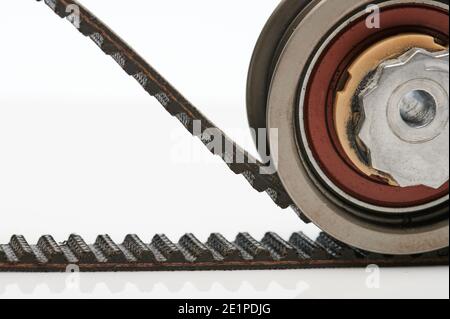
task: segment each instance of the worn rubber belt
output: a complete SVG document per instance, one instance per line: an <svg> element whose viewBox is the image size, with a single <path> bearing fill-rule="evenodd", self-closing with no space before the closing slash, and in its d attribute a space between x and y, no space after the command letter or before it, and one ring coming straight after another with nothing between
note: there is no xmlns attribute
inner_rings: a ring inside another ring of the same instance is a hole
<svg viewBox="0 0 450 319"><path fill-rule="evenodd" d="M215 155L219 155L227 164L234 173L243 175L258 192L267 192L278 206L285 208L293 206L293 202L287 194L279 179L277 174L270 174L269 168L258 161L229 138L184 97L166 80L128 45L96 17L76 1L66 0L44 0L45 3L61 17L68 17L80 32L95 42L104 53L112 57L127 74L135 79L151 96L155 97L166 110L180 121L192 135L197 136L207 147L212 142L211 129L215 131L214 138L221 135L223 147L212 149L208 147ZM195 130L196 122L200 126ZM74 15L76 10L76 19Z"/></svg>
<svg viewBox="0 0 450 319"><path fill-rule="evenodd" d="M117 244L107 235L98 236L94 244L88 245L79 235L71 235L66 242L59 244L50 236L42 236L36 245L30 246L23 236L13 236L9 244L0 246L0 271L7 272L63 272L80 271L84 272L117 271L165 271L188 270L251 270L355 267L363 267L374 264L381 267L448 265L448 249L416 256L386 256L360 251L340 243L323 233L314 242L302 232L293 234L288 242L274 233L267 233L260 243L247 233L240 233L232 243L220 234L212 234L206 243L202 243L192 234L185 235L175 244L164 235L156 235L150 243L146 244L137 235L127 235L122 244Z"/></svg>
<svg viewBox="0 0 450 319"><path fill-rule="evenodd" d="M357 250L339 242L323 233L314 241L300 232L293 234L287 242L275 233L269 233L259 242L246 233L239 234L234 242L230 242L220 234L212 234L204 244L191 234L184 235L176 245L163 235L156 235L150 244L144 243L137 235L128 235L122 244L117 244L107 235L98 236L94 244L88 245L79 235L71 235L66 242L59 244L49 235L41 237L36 245L30 245L23 236L13 236L8 244L0 245L0 271L31 271L60 272L77 270L84 271L164 271L187 270L236 270L347 267L361 267L373 264L387 267L404 266L449 265L448 248L436 252L412 256L387 256ZM171 115L176 116L193 135L193 121L200 121L202 132L215 126L206 118L158 73L107 27L76 1L62 0L44 0L47 5L61 17L69 17L82 34L92 39L106 54L111 56L129 75L134 77L150 95L155 96ZM233 145L233 152L220 154L234 173L244 175L253 187L260 192L266 191L281 208L292 207L302 217L299 211L286 193L276 174L264 174L266 168L222 133L224 145ZM198 136L206 145L211 141L202 133ZM75 9L79 15L75 19L71 17ZM245 159L244 163L236 163L236 158Z"/></svg>

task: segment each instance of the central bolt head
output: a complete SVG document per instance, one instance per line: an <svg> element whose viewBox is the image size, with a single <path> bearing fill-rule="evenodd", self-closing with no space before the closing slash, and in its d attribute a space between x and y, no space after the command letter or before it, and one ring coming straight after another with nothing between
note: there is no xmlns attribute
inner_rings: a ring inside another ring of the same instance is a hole
<svg viewBox="0 0 450 319"><path fill-rule="evenodd" d="M436 117L437 107L436 101L432 95L426 91L422 90L413 90L404 95L400 103L400 114L403 121L408 125L413 128L422 128L427 126L431 124Z"/></svg>

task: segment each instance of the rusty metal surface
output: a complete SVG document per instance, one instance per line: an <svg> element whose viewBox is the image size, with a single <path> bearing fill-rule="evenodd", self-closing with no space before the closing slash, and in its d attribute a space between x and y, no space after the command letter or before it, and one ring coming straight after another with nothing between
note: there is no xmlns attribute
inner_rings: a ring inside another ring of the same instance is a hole
<svg viewBox="0 0 450 319"><path fill-rule="evenodd" d="M77 235L71 235L67 241L58 244L51 236L42 236L36 245L30 245L23 236L14 235L8 244L0 246L0 272L67 272L75 270L85 272L120 271L173 271L184 270L188 271L209 270L249 270L362 267L374 264L384 267L413 266L448 265L448 249L419 256L388 256L374 254L353 249L322 233L315 242L302 233L293 233L288 242L274 233L267 233L261 241L257 241L247 233L240 233L232 243L220 234L212 234L205 244L191 234L186 234L176 244L164 235L155 235L150 243L145 242L135 235L128 235L122 243L116 243L107 235L98 236L94 244L87 244L83 238Z"/></svg>

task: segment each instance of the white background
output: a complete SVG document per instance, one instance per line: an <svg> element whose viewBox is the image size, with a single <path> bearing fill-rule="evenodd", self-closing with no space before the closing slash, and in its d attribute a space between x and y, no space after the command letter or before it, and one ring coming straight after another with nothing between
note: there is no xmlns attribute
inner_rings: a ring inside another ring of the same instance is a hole
<svg viewBox="0 0 450 319"><path fill-rule="evenodd" d="M221 232L231 239L240 231L247 231L259 239L269 230L278 232L286 238L293 232L301 229L311 235L318 234L314 226L303 226L292 211L278 209L266 195L254 192L242 178L232 174L218 158L211 157L199 142L191 138L178 121L172 118L109 58L103 55L94 44L77 33L69 22L62 21L43 4L33 1L3 1L0 13L0 28L2 43L0 66L0 243L8 242L12 233L25 234L30 242L36 242L41 234L52 233L57 241L63 241L74 231L92 242L98 233L108 233L118 242L128 233L136 233L147 242L156 233L165 233L175 241L186 232L192 232L205 241L210 232ZM245 104L246 75L253 48L262 27L279 0L216 1L204 0L107 0L83 0L84 4L125 39L211 119L246 149L256 154L248 131ZM368 276L365 270L317 270L299 271L130 274L84 274L78 279L63 275L0 274L0 297L133 297L142 298L201 297L299 298L318 297L449 297L449 270L445 268L381 270L380 289L369 289L366 284ZM180 156L184 152L194 152L196 160L190 161Z"/></svg>

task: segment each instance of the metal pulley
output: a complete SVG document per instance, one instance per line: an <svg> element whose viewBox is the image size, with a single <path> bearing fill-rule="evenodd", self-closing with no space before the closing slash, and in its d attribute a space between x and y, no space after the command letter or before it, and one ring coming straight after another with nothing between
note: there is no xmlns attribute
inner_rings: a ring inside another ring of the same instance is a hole
<svg viewBox="0 0 450 319"><path fill-rule="evenodd" d="M384 1L346 0L344 6L342 1L287 1L281 3L264 30L254 53L248 83L248 112L251 127L277 129L278 138L269 138L271 147L277 149L277 170L283 184L293 201L310 220L332 236L355 247L380 253L397 254L421 253L448 246L449 153L448 30L448 1L396 0Z"/></svg>

